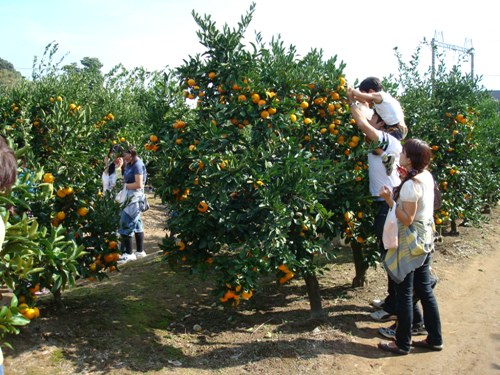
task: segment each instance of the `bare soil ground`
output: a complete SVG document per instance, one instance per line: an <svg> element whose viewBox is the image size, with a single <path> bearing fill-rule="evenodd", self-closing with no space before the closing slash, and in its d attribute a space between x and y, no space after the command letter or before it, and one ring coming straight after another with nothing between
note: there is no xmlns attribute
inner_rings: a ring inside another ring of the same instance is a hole
<svg viewBox="0 0 500 375"><path fill-rule="evenodd" d="M415 348L410 355L400 357L379 351L376 346L381 339L376 332L382 324L370 320L370 299L384 296L386 276L381 268L369 270L369 286L359 289L350 288L354 270L348 249L321 279L323 303L329 317L323 321L309 320L309 307L304 284L300 279L279 287L270 280L265 289L253 297L247 309L223 310L213 304L210 283L183 271L175 273L160 261L158 244L164 235L165 210L157 200L151 200L152 208L145 214L146 246L148 257L125 265L108 280L92 283L85 281L62 295L67 310L57 312L49 295L40 299L42 317L21 330L20 334L7 340L14 346L14 350L4 349L6 374L56 375L61 374L294 374L500 374L500 287L499 278L500 208L495 208L489 216L490 221L481 228L461 227L459 237L445 237L444 242L438 245L433 267L440 280L435 290L441 312L445 349L441 352L429 352Z"/></svg>

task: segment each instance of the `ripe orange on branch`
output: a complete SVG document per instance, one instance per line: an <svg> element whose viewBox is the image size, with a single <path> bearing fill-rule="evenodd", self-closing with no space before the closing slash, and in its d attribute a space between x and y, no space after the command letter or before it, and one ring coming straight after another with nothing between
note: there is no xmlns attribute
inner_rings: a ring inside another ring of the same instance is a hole
<svg viewBox="0 0 500 375"><path fill-rule="evenodd" d="M197 210L202 213L206 212L208 209L208 204L204 201L200 201L202 202L199 202L197 206Z"/></svg>

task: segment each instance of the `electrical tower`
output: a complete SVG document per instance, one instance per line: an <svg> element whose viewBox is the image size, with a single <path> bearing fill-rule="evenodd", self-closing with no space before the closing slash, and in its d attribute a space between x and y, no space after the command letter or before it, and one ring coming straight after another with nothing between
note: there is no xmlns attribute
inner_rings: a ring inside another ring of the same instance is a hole
<svg viewBox="0 0 500 375"><path fill-rule="evenodd" d="M432 81L434 81L435 67L435 59L436 51L438 47L455 51L459 52L463 54L466 54L470 56L471 68L471 78L475 77L474 76L474 49L472 46L472 42L469 38L465 40L465 47L458 46L444 43L444 41L438 41L436 38L437 31L431 41L432 57L432 72L431 70L432 77ZM442 40L443 40L443 34L441 31L440 35Z"/></svg>

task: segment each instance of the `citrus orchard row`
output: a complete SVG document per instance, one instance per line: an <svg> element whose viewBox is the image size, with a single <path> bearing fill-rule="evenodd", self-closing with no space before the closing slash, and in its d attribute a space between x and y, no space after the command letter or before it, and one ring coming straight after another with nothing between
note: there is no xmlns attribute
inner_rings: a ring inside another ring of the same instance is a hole
<svg viewBox="0 0 500 375"><path fill-rule="evenodd" d="M204 277L216 277L215 298L231 307L252 299L259 290L262 278L274 277L279 285L300 277L304 278L313 314L322 314L318 277L340 250L332 245L341 236L351 245L356 266L355 285L363 285L366 268L378 259L373 231L373 206L369 197L366 154L372 151L350 115L345 90L350 83L344 75L345 64L314 50L300 57L293 46L286 48L280 38L264 44L259 34L251 50L242 42L254 10L253 5L236 29L217 29L211 18L192 14L200 27L199 40L207 49L204 54L192 57L174 71L150 73L140 69L129 72L119 66L104 76L86 67L77 72L47 64L32 79L2 93L0 100L1 132L16 151L20 165L18 182L10 193L0 197L4 207L0 212L6 223L7 235L2 254L2 280L17 295L0 322L6 332L15 332L15 326L37 316L35 287L50 290L56 297L79 278L101 279L118 268L118 206L110 194L100 191L104 156L113 145L135 145L147 165L150 184L172 213L166 225L172 234L161 242L165 260L174 268L186 268ZM446 228L460 218L479 223L484 206L498 199L498 159L490 149L490 140L498 139L498 109L471 78L463 77L459 71L439 71L434 82L412 71L418 64L400 62L402 75L384 82L395 95L398 88L410 127L410 137L423 138L434 150L433 172L443 193L443 206L435 214L436 224ZM185 98L194 103L194 108L186 105ZM480 176L491 177L483 183Z"/></svg>

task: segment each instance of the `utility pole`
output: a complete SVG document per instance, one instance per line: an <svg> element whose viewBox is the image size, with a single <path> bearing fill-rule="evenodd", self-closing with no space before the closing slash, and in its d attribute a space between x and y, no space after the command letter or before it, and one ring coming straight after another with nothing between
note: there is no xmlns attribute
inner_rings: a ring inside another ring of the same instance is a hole
<svg viewBox="0 0 500 375"><path fill-rule="evenodd" d="M460 52L463 54L467 54L470 56L471 66L471 78L475 77L474 76L474 49L471 41L471 47L463 47L455 45L449 44L436 40L436 32L434 36L431 41L432 57L432 71L431 69L432 80L434 83L435 71L435 62L436 56L435 58L437 47L439 47ZM441 35L442 38L442 32Z"/></svg>

